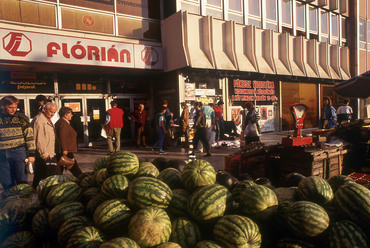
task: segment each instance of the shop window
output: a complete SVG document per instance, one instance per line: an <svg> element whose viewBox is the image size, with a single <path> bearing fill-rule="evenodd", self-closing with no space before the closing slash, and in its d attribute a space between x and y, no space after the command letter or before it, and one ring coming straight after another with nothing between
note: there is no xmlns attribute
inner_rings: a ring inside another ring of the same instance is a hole
<svg viewBox="0 0 370 248"><path fill-rule="evenodd" d="M104 76L97 76L74 74L69 74L65 73L67 74L62 74L58 75L58 84L60 93L75 93L79 94L83 93L98 94L102 94L107 93L106 86L106 80Z"/></svg>
<svg viewBox="0 0 370 248"><path fill-rule="evenodd" d="M160 11L159 9L160 5L160 1L158 0L134 0L130 1L124 0L116 0L117 12L123 14L148 18L160 20Z"/></svg>
<svg viewBox="0 0 370 248"><path fill-rule="evenodd" d="M305 29L305 7L306 5L302 3L298 2L296 2L296 25L298 30L304 31Z"/></svg>
<svg viewBox="0 0 370 248"><path fill-rule="evenodd" d="M317 22L318 24L317 17L317 8L310 6L309 9L309 27L310 33L317 34L317 29L318 31L317 25L318 27Z"/></svg>
<svg viewBox="0 0 370 248"><path fill-rule="evenodd" d="M61 8L62 18L62 28L67 29L86 31L93 32L111 34L113 34L113 15L109 15L92 12L76 10L67 8Z"/></svg>
<svg viewBox="0 0 370 248"><path fill-rule="evenodd" d="M332 105L336 110L340 105L341 105L343 101L343 97L342 97L335 93L333 86L334 85L321 85L320 91L321 93L321 97L328 97L331 99ZM322 107L321 105L320 108ZM322 102L322 99L321 100Z"/></svg>
<svg viewBox="0 0 370 248"><path fill-rule="evenodd" d="M14 0L0 0L0 19L2 20L11 21L29 24L45 26L52 27L56 27L55 6L47 4L27 2Z"/></svg>
<svg viewBox="0 0 370 248"><path fill-rule="evenodd" d="M291 0L282 0L282 22L284 26L288 26L291 27L292 25L292 17L291 4Z"/></svg>
<svg viewBox="0 0 370 248"><path fill-rule="evenodd" d="M133 19L129 18L119 17L118 20L118 35L123 36L137 38L141 39L144 38L149 39L160 40L160 24L156 22L152 22L144 20Z"/></svg>
<svg viewBox="0 0 370 248"><path fill-rule="evenodd" d="M48 73L21 72L13 71L0 71L0 83L1 81L0 93L21 93L25 94L36 93L54 93L54 84L53 75Z"/></svg>
<svg viewBox="0 0 370 248"><path fill-rule="evenodd" d="M81 7L85 7L99 10L110 11L114 11L114 0L106 0L102 1L98 0L59 0L60 3L72 5Z"/></svg>
<svg viewBox="0 0 370 248"><path fill-rule="evenodd" d="M366 21L362 19L360 19L359 24L359 35L360 49L366 49Z"/></svg>
<svg viewBox="0 0 370 248"><path fill-rule="evenodd" d="M292 104L299 103L305 104L308 107L305 119L304 120L304 128L312 128L318 126L318 96L317 92L318 86L315 84L302 83L298 83L282 82L281 86L282 102L282 129L285 131L294 129L294 121L290 111L290 107Z"/></svg>
<svg viewBox="0 0 370 248"><path fill-rule="evenodd" d="M277 21L277 4L276 0L266 0L266 17L268 20Z"/></svg>

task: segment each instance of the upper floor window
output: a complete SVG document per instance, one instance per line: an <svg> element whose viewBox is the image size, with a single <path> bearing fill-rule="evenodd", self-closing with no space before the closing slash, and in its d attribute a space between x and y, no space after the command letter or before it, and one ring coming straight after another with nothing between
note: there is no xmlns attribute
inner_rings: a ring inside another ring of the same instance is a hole
<svg viewBox="0 0 370 248"><path fill-rule="evenodd" d="M341 37L344 42L346 42L348 36L347 31L348 33L348 22L347 18L343 17L341 19Z"/></svg>
<svg viewBox="0 0 370 248"><path fill-rule="evenodd" d="M249 15L252 15L260 17L261 16L260 5L260 0L249 0L248 3L248 9Z"/></svg>
<svg viewBox="0 0 370 248"><path fill-rule="evenodd" d="M320 29L321 35L321 41L323 42L327 42L329 37L328 36L329 27L328 16L328 12L324 11L320 11L321 25L321 31Z"/></svg>
<svg viewBox="0 0 370 248"><path fill-rule="evenodd" d="M298 2L296 4L296 24L298 29L303 29L304 31L305 25L305 4Z"/></svg>
<svg viewBox="0 0 370 248"><path fill-rule="evenodd" d="M292 24L292 18L291 5L291 0L282 0L282 21L283 25L287 26L291 26Z"/></svg>
<svg viewBox="0 0 370 248"><path fill-rule="evenodd" d="M360 19L359 24L359 37L360 45L360 49L366 49L366 21L362 19Z"/></svg>
<svg viewBox="0 0 370 248"><path fill-rule="evenodd" d="M335 44L339 44L339 25L338 20L339 22L339 16L335 14L334 13L331 17L331 27L332 43Z"/></svg>
<svg viewBox="0 0 370 248"><path fill-rule="evenodd" d="M311 32L316 34L318 29L317 26L318 26L317 23L317 8L313 7L310 6L309 9L309 29Z"/></svg>
<svg viewBox="0 0 370 248"><path fill-rule="evenodd" d="M220 0L207 0L207 4L210 5L217 6L218 7L222 7L222 1Z"/></svg>
<svg viewBox="0 0 370 248"><path fill-rule="evenodd" d="M266 0L266 18L270 20L276 21L277 19L277 4L276 0Z"/></svg>
<svg viewBox="0 0 370 248"><path fill-rule="evenodd" d="M232 10L240 12L242 12L242 4L241 0L229 0L229 9Z"/></svg>

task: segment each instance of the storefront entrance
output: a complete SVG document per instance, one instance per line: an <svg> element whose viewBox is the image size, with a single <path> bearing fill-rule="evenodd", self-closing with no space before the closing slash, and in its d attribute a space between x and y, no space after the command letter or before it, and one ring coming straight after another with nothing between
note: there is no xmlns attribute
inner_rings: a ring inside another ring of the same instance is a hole
<svg viewBox="0 0 370 248"><path fill-rule="evenodd" d="M105 100L100 96L85 96L81 97L67 96L66 97L62 97L60 106L65 106L70 107L73 111L73 117L71 121L72 127L77 131L78 135L78 144L86 146L92 146L94 142L98 142L103 140L100 134L101 132L101 124L103 124L105 119L106 105Z"/></svg>

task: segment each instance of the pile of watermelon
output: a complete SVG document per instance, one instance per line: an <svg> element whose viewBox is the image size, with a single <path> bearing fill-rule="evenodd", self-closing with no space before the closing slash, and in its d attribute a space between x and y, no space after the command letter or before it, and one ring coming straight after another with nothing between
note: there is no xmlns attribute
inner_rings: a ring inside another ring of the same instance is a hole
<svg viewBox="0 0 370 248"><path fill-rule="evenodd" d="M158 158L152 161L139 160L135 154L123 151L96 160L92 172L84 173L78 178L68 175L55 175L42 180L35 191L27 184L16 185L8 191L8 196L0 201L0 237L1 247L7 248L22 247L113 248L118 247L155 248L221 248L274 247L370 247L370 194L369 185L360 185L348 177L341 175L325 180L318 177L305 177L296 173L288 175L284 187L275 188L266 180L249 180L239 181L226 172L216 172L209 162L202 160L196 160L186 163L180 160L168 160L164 158Z"/></svg>

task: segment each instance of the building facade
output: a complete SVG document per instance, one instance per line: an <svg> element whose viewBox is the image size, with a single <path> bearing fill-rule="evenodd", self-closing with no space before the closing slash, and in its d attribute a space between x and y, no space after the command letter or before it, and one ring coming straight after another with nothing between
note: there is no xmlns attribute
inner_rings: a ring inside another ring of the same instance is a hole
<svg viewBox="0 0 370 248"><path fill-rule="evenodd" d="M144 104L152 117L159 100L166 99L175 117L180 114L180 102L202 101L205 105L223 99L225 119L240 122L239 110L246 101L253 101L260 112L263 132L291 130L294 124L288 107L294 103L304 103L309 107L305 122L305 128L318 127L322 98L329 95L337 108L343 99L335 93L332 87L337 83L367 71L370 67L370 0L174 0L170 1L156 0L1 0L0 5L0 34L2 44L0 48L0 96L12 94L21 99L20 109L32 118L36 114L34 97L39 94L44 94L61 106L68 105L75 110L73 125L78 130L80 143L90 145L100 137L100 125L111 100L117 99L126 114L123 138L133 139L133 127L127 116L139 102ZM351 104L358 118L364 117L364 108L369 103L367 99L352 99Z"/></svg>

